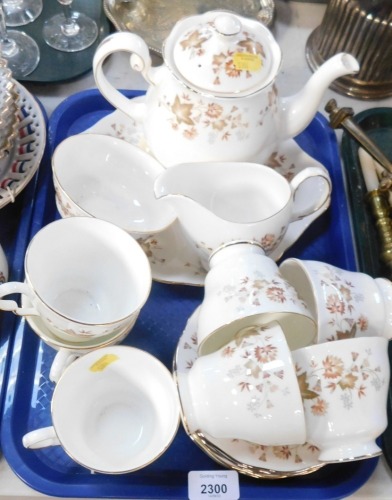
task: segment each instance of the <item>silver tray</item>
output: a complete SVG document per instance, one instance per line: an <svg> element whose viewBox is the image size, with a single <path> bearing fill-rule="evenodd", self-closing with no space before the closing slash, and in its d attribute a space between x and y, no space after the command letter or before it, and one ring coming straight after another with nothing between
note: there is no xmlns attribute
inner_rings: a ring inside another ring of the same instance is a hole
<svg viewBox="0 0 392 500"><path fill-rule="evenodd" d="M229 10L246 17L256 18L268 27L272 24L275 12L274 0L173 0L169 1L159 0L103 0L105 14L118 31L131 31L142 37L152 51L161 54L162 43L166 39L175 23L182 18L218 9Z"/></svg>

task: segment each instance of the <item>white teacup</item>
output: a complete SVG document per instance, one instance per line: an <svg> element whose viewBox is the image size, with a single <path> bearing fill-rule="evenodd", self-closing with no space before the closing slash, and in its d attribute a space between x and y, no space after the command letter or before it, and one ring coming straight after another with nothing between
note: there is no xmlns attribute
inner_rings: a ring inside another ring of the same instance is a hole
<svg viewBox="0 0 392 500"><path fill-rule="evenodd" d="M109 474L119 474L137 470L148 465L158 458L170 445L177 431L179 423L179 399L171 373L157 358L142 350L126 346L112 346L88 353L71 364L59 379L54 391L51 404L52 426L31 431L23 436L23 445L27 448L39 448L56 445L61 445L67 454L81 465L93 471Z"/></svg>
<svg viewBox="0 0 392 500"><path fill-rule="evenodd" d="M299 295L307 304L317 322L319 343L334 340L364 336L384 336L388 339L392 339L392 285L389 280L382 278L374 278L364 273L344 270L325 262L302 260L291 258L283 261L279 268L282 275L297 291Z"/></svg>
<svg viewBox="0 0 392 500"><path fill-rule="evenodd" d="M31 307L19 307L14 300L0 300L0 309L12 311L19 315L28 315L39 316L48 328L58 337L64 340L74 342L83 342L95 337L115 335L127 329L131 329L149 295L152 281L150 265L146 256L136 241L127 232L108 222L86 217L76 217L55 221L42 228L30 242L25 255L25 283L9 282L0 286L0 298L13 293L19 293L27 295L32 303Z"/></svg>
<svg viewBox="0 0 392 500"><path fill-rule="evenodd" d="M387 401L390 372L388 353L388 340L382 337L361 337L318 344L294 351L292 356L296 366L298 379L304 403L308 442L320 448L319 460L323 462L340 462L372 457L381 454L381 450L375 441L387 427Z"/></svg>
<svg viewBox="0 0 392 500"><path fill-rule="evenodd" d="M53 180L56 193L56 204L62 217L81 216L89 216L109 221L124 229L137 239L143 240L169 227L177 217L171 206L159 204L154 195L153 186L155 178L164 170L161 164L149 154L137 147L121 139L101 134L80 134L67 138L58 145L54 152L52 159Z"/></svg>
<svg viewBox="0 0 392 500"><path fill-rule="evenodd" d="M284 445L305 443L306 435L304 411L294 366L284 333L276 322L263 326L245 328L238 332L234 340L213 353L198 357L185 376L188 389L187 395L182 401L187 420L187 426L190 433L201 430L216 438L225 438L240 439L264 445Z"/></svg>
<svg viewBox="0 0 392 500"><path fill-rule="evenodd" d="M306 346L313 342L316 336L316 324L304 301L299 298L295 289L280 275L278 266L272 259L265 255L263 250L259 245L247 242L233 242L218 249L210 258L210 269L206 276L204 298L200 308L197 333L200 355L208 354L220 348L233 339L238 331L249 326L266 324L272 321L278 321L284 332L291 350Z"/></svg>
<svg viewBox="0 0 392 500"><path fill-rule="evenodd" d="M174 165L160 174L155 181L154 190L157 198L173 206L185 231L193 242L205 265L209 255L221 245L237 240L255 241L262 246L266 254L272 252L282 240L290 223L305 217L319 209L330 201L331 183L327 170L320 167L307 167L297 174L289 181L271 168L260 164L235 162L217 163L195 163Z"/></svg>

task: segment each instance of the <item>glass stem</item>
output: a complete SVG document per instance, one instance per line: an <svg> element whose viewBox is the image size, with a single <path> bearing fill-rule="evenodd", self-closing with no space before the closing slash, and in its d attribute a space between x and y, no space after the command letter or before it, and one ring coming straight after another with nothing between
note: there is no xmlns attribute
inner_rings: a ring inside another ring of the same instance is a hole
<svg viewBox="0 0 392 500"><path fill-rule="evenodd" d="M63 3L63 11L65 19L65 21L62 27L61 28L62 31L65 36L74 36L78 34L80 30L80 28L73 16L72 7L71 9L71 4L68 4L64 5Z"/></svg>
<svg viewBox="0 0 392 500"><path fill-rule="evenodd" d="M7 30L5 18L3 7L3 4L0 0L0 55L4 55L5 58L10 57L14 55L18 52L18 48L15 42L9 38L7 34Z"/></svg>

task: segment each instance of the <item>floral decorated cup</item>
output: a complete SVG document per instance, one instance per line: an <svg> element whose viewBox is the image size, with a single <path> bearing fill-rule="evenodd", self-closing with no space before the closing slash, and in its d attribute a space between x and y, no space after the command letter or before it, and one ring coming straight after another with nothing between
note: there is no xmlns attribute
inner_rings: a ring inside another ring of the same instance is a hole
<svg viewBox="0 0 392 500"><path fill-rule="evenodd" d="M57 146L52 158L53 181L56 193L56 202L58 210L63 218L74 216L89 216L109 221L127 231L137 240L143 241L168 228L177 219L174 210L168 205L163 205L156 200L153 189L154 180L163 170L161 164L145 151L123 140L106 135L86 133L68 137Z"/></svg>
<svg viewBox="0 0 392 500"><path fill-rule="evenodd" d="M60 445L71 458L87 469L107 474L116 474L132 472L150 464L165 452L171 443L178 429L180 413L180 406L177 392L171 373L157 358L142 350L126 346L111 346L91 352L75 361L64 371L55 388L51 404L52 425L31 431L23 436L23 446L33 449Z"/></svg>
<svg viewBox="0 0 392 500"><path fill-rule="evenodd" d="M375 441L387 427L387 400L390 372L388 353L388 340L382 337L361 337L318 344L294 351L292 356L296 366L298 380L304 404L307 430L307 441L320 448L319 461L324 462L340 462L368 458L381 454L381 450Z"/></svg>
<svg viewBox="0 0 392 500"><path fill-rule="evenodd" d="M102 220L86 217L75 217L57 220L40 229L30 242L25 255L25 282L8 282L0 285L0 298L17 292L31 299L28 307L19 307L15 300L0 300L0 309L10 311L22 316L38 316L48 329L57 337L69 342L84 342L95 338L118 334L132 328L149 295L152 281L150 264L144 252L132 236L113 224Z"/></svg>
<svg viewBox="0 0 392 500"><path fill-rule="evenodd" d="M210 269L205 280L205 293L200 309L197 332L200 355L208 354L217 350L232 340L239 330L250 326L267 324L272 321L278 321L286 336L289 347L295 349L306 346L314 341L316 334L316 325L311 313L304 302L298 296L296 291L280 274L277 264L267 256L259 245L247 242L233 242L218 249L210 258Z"/></svg>
<svg viewBox="0 0 392 500"><path fill-rule="evenodd" d="M309 166L300 171L289 181L271 168L261 164L240 162L214 163L200 163L178 164L162 172L157 178L154 184L155 195L164 205L168 204L173 207L184 230L189 236L207 269L207 261L210 254L222 245L237 240L255 241L262 246L266 254L271 253L284 237L290 223L308 216L330 202L331 182L327 170L317 166Z"/></svg>
<svg viewBox="0 0 392 500"><path fill-rule="evenodd" d="M183 407L190 433L201 430L216 438L227 438L240 439L264 445L286 445L306 442L305 420L302 402L289 347L284 334L278 323L274 322L263 326L251 326L239 331L233 340L213 353L198 358L185 376L188 389L182 400Z"/></svg>
<svg viewBox="0 0 392 500"><path fill-rule="evenodd" d="M302 260L291 258L283 261L279 268L283 277L297 290L298 294L307 304L317 322L319 343L334 340L364 336L384 336L388 339L392 338L392 285L389 280L382 278L375 279L364 273L347 271L323 262Z"/></svg>

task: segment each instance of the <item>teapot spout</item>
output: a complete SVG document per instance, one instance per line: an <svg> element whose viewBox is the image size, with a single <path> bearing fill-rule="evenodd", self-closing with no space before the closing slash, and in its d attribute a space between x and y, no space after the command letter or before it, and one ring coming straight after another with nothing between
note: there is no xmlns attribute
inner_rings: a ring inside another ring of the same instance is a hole
<svg viewBox="0 0 392 500"><path fill-rule="evenodd" d="M331 83L336 79L342 76L355 73L359 71L359 63L353 56L347 53L338 53L323 63L311 77L303 88L297 94L281 99L280 130L280 138L283 140L294 137L300 133L307 127L314 117L317 111L323 96Z"/></svg>

